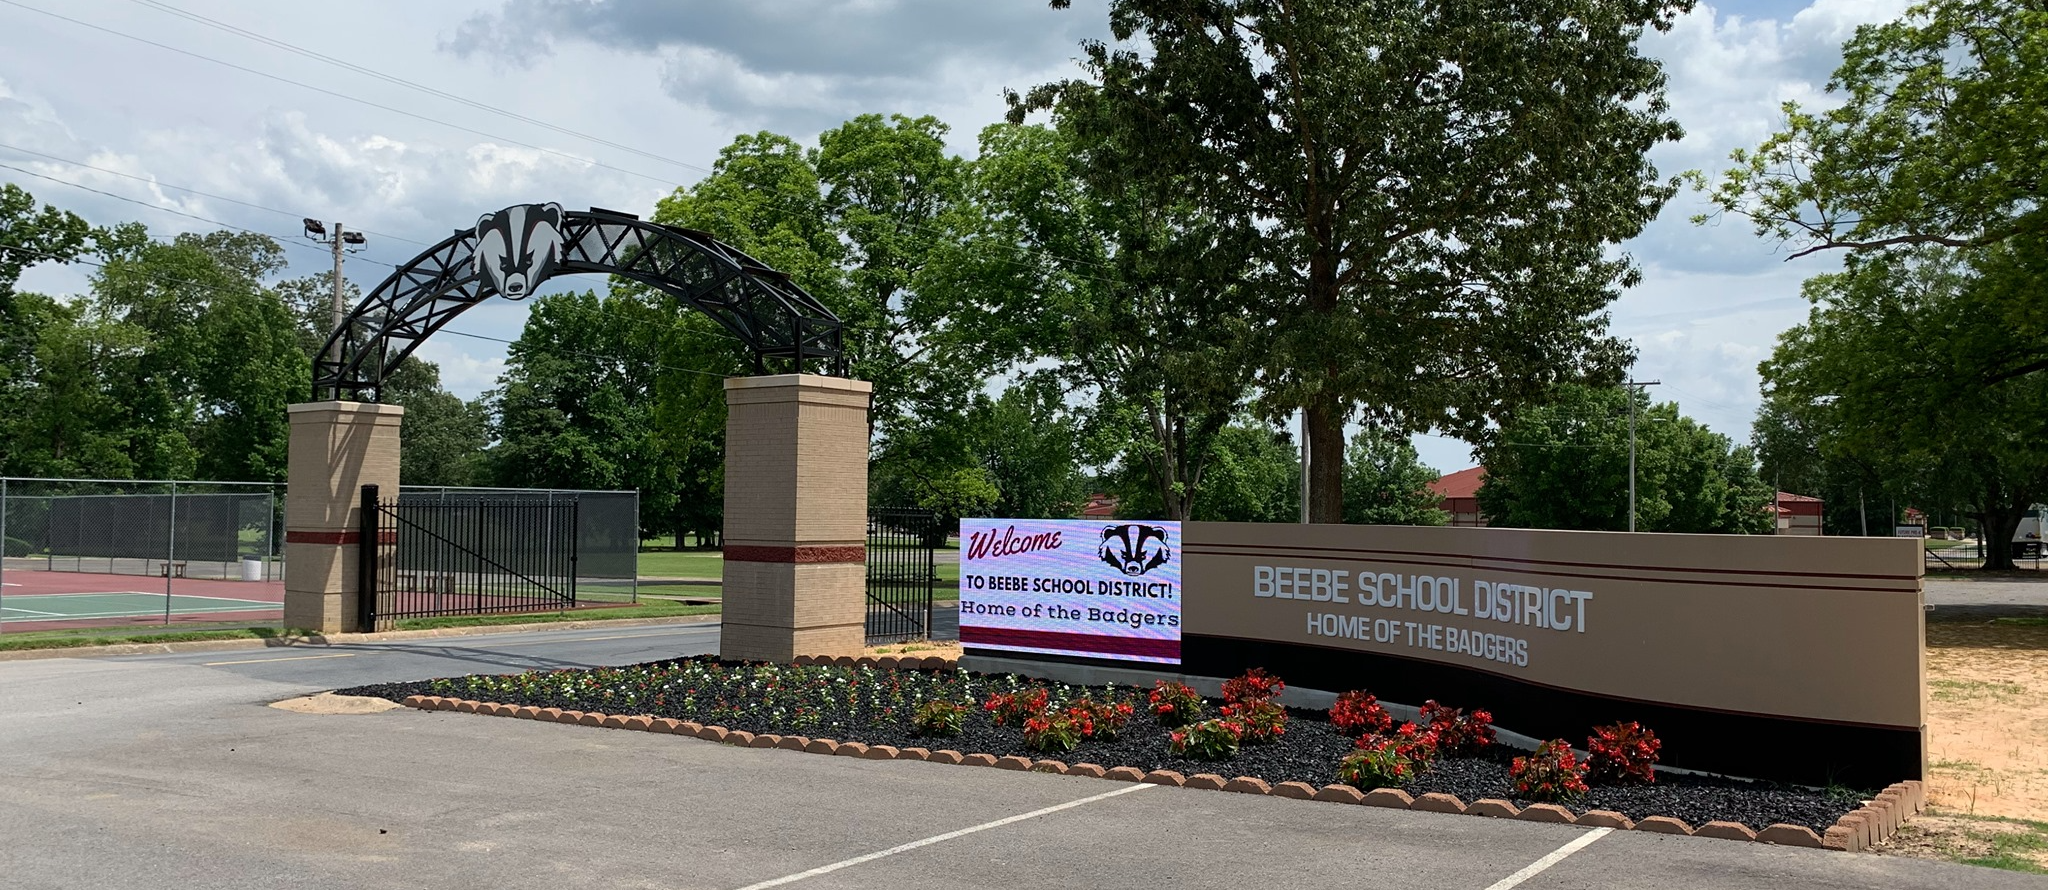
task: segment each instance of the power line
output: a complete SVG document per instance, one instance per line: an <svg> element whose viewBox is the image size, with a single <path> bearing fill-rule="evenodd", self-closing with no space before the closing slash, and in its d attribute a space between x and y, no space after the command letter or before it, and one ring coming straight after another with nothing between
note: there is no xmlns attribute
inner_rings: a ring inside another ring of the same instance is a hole
<svg viewBox="0 0 2048 890"><path fill-rule="evenodd" d="M708 174L715 172L708 168L654 153L478 101L311 50L294 44L153 0L130 0L136 3L218 30L229 33L336 67L453 102L650 159Z"/></svg>
<svg viewBox="0 0 2048 890"><path fill-rule="evenodd" d="M257 204L169 183L150 177L141 176L98 166L5 143L0 143L0 149L35 156L51 161L124 178L151 185L188 193L202 197L298 219L308 218L307 214L293 212ZM429 243L387 233L361 229L362 233L383 238L428 247Z"/></svg>
<svg viewBox="0 0 2048 890"><path fill-rule="evenodd" d="M441 125L466 133L644 179L674 188L686 187L672 179L634 171L575 155L456 124L442 118L408 111L266 72L66 16L11 0L0 0L0 3L182 55L413 119ZM1109 263L1057 254L1012 243L1000 242L1003 248L1014 254L1036 255L1065 264L1079 264L1114 269ZM716 172L708 168L651 154L621 144L620 148L709 174ZM907 223L906 229L948 238L954 233L926 226ZM564 129L567 133L609 145L618 145L607 140ZM1122 282L1070 272L1078 277L1113 285ZM503 113L557 130L554 125L508 112ZM400 81L406 85L439 94L434 88ZM451 94L444 95L452 100L469 104L470 100ZM770 201L787 210L795 206L776 199ZM487 110L502 111L479 103L475 104ZM337 64L360 68L339 60L332 60ZM271 40L254 34L251 39ZM1009 259L1013 264L1024 266L1014 259Z"/></svg>
<svg viewBox="0 0 2048 890"><path fill-rule="evenodd" d="M669 185L676 185L671 180L610 165L599 161L477 130L439 118L407 111L262 71L59 14L11 0L0 0L0 3L189 57L380 110L427 122L434 123L482 137L541 152L597 167Z"/></svg>
<svg viewBox="0 0 2048 890"><path fill-rule="evenodd" d="M282 245L289 245L318 250L324 254L325 250L295 240L185 212L76 183L6 164L0 164L0 169L10 170L40 179L162 212L224 228L269 238ZM364 261L396 269L395 264L365 258Z"/></svg>
<svg viewBox="0 0 2048 890"><path fill-rule="evenodd" d="M82 258L68 258L58 254L14 245L0 244L0 250L17 252L60 263L77 263L103 269L110 268L111 264ZM218 294L236 293L214 285L187 279L182 279L147 270L136 270L146 277L165 283L187 286ZM721 373L668 365L648 360L647 365L665 370L724 378L735 376ZM512 345L517 341L466 332L444 327L436 332ZM616 356L562 347L550 347L555 351L564 352L626 364L626 359ZM632 319L615 315L621 321L635 321Z"/></svg>

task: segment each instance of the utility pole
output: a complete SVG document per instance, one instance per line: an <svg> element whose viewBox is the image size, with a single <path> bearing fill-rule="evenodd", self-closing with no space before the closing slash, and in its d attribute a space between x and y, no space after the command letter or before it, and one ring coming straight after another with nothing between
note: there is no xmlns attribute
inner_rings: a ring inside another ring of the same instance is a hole
<svg viewBox="0 0 2048 890"><path fill-rule="evenodd" d="M346 229L342 222L334 222L332 234L321 221L309 218L304 219L305 237L318 243L331 246L333 258L330 322L330 331L341 328L345 311L343 263L345 253L359 252L366 247L366 239L362 233ZM329 361L339 361L339 343L325 358Z"/></svg>
<svg viewBox="0 0 2048 890"><path fill-rule="evenodd" d="M1637 520L1636 451L1636 414L1634 397L1636 388L1659 385L1661 381L1632 381L1627 381L1629 410L1629 531L1636 531Z"/></svg>
<svg viewBox="0 0 2048 890"><path fill-rule="evenodd" d="M1299 522L1303 524L1309 524L1310 452L1306 424L1306 414L1305 409L1301 412L1299 425L1300 439Z"/></svg>

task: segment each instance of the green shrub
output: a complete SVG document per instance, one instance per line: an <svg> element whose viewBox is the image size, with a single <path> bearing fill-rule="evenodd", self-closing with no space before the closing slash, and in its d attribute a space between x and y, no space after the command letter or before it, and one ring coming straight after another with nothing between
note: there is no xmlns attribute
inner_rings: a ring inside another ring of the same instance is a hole
<svg viewBox="0 0 2048 890"><path fill-rule="evenodd" d="M1357 749L1346 755L1339 765L1337 771L1337 781L1366 790L1400 786L1413 777L1415 769L1413 762L1400 753L1398 743L1386 736L1366 736L1357 742Z"/></svg>
<svg viewBox="0 0 2048 890"><path fill-rule="evenodd" d="M1238 751L1243 732L1242 726L1234 721L1219 719L1210 719L1192 724L1169 734L1169 746L1171 751L1176 754L1204 760L1222 760L1234 756Z"/></svg>
<svg viewBox="0 0 2048 890"><path fill-rule="evenodd" d="M950 701L937 700L926 702L918 708L913 720L914 730L918 735L940 737L958 736L962 731L964 719L969 710L968 706Z"/></svg>

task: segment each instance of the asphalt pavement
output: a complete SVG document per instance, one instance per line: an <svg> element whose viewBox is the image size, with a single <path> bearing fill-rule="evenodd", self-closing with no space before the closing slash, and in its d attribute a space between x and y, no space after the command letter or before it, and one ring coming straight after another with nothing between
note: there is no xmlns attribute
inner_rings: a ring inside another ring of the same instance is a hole
<svg viewBox="0 0 2048 890"><path fill-rule="evenodd" d="M350 646L0 662L0 884L13 888L692 888L1231 887L1277 886L1427 888L1671 887L1746 890L2043 886L2040 878L1924 861L1307 802L908 762L880 762L724 746L681 737L408 709L349 716L293 713L265 706L280 699L373 681L645 661L715 650L716 624L543 632Z"/></svg>

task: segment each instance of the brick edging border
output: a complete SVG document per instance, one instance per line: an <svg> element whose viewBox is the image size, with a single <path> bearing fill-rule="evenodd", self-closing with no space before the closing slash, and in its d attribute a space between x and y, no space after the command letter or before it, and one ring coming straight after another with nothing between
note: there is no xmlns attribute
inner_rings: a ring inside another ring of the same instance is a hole
<svg viewBox="0 0 2048 890"><path fill-rule="evenodd" d="M1350 785L1330 784L1317 788L1301 781L1270 784L1261 778L1203 773L1190 776L1167 770L1144 771L1131 766L1107 767L1096 764L911 747L907 748L731 730L722 726L641 715L629 716L463 700L434 696L408 696L399 704L423 710L444 710L608 728L673 734L744 747L778 749L875 760L904 760L1049 773L1306 800L1703 837L1854 852L1888 841L1908 819L1925 809L1925 787L1921 781L1896 782L1819 834L1808 827L1781 823L1757 831L1738 822L1714 821L1695 827L1673 817L1651 816L1637 822L1613 811L1593 810L1578 813L1557 804L1541 803L1518 809L1510 800L1483 799L1467 804L1451 794L1427 793L1417 798L1395 788L1364 792ZM792 664L893 669L945 670L958 667L954 658L902 656L824 657L799 656Z"/></svg>

